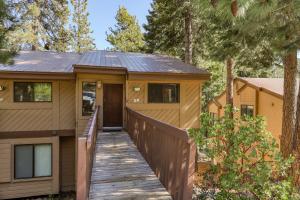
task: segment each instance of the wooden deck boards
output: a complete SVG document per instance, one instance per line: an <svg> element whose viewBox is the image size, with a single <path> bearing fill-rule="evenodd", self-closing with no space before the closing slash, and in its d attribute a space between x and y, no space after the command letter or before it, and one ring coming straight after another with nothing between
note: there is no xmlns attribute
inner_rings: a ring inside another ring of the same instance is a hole
<svg viewBox="0 0 300 200"><path fill-rule="evenodd" d="M171 197L155 175L147 163L137 149L126 132L100 132L98 135L95 151L95 155L92 173L89 199L113 200L126 199L130 200L137 199L158 199L167 200L172 199Z"/></svg>

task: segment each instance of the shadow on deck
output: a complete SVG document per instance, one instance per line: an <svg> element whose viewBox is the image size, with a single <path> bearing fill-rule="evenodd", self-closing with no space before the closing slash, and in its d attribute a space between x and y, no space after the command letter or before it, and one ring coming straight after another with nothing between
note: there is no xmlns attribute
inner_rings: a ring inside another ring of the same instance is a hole
<svg viewBox="0 0 300 200"><path fill-rule="evenodd" d="M92 172L90 187L89 199L172 199L171 197L137 149L126 132L98 132L98 134L95 149L95 155Z"/></svg>

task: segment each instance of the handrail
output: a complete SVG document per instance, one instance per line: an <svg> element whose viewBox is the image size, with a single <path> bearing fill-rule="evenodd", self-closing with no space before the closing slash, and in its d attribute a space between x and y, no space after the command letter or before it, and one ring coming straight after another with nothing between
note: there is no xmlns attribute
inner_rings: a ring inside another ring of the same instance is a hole
<svg viewBox="0 0 300 200"><path fill-rule="evenodd" d="M184 200L192 198L193 183L193 178L195 170L195 161L196 147L194 142L188 135L186 131L159 121L135 111L127 107L127 129L131 138L156 175L171 195L173 199L179 200L184 199Z"/></svg>
<svg viewBox="0 0 300 200"><path fill-rule="evenodd" d="M94 113L90 118L88 122L84 132L83 135L82 135L78 137L77 146L77 168L76 193L76 199L79 200L83 200L88 199L91 177L93 163L95 146L97 137L98 122L99 110L99 106L98 106L95 111Z"/></svg>

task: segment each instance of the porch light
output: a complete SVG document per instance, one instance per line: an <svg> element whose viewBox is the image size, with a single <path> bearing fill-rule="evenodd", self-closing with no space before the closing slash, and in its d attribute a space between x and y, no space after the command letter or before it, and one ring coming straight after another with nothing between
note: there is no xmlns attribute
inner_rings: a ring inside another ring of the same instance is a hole
<svg viewBox="0 0 300 200"><path fill-rule="evenodd" d="M100 89L101 89L102 84L101 81L97 81L97 88Z"/></svg>
<svg viewBox="0 0 300 200"><path fill-rule="evenodd" d="M6 89L7 88L3 85L0 85L0 91L5 91Z"/></svg>
<svg viewBox="0 0 300 200"><path fill-rule="evenodd" d="M133 90L136 92L138 92L142 89L139 87L133 87Z"/></svg>

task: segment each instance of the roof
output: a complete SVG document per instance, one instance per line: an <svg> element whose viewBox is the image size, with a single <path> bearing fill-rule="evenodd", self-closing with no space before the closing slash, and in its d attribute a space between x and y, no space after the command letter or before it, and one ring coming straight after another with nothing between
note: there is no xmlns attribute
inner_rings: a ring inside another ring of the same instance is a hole
<svg viewBox="0 0 300 200"><path fill-rule="evenodd" d="M283 97L284 91L284 79L282 78L249 78L239 77L235 79L235 81L239 80L245 83L250 86L252 86L258 89L263 90L274 95L279 97ZM210 104L214 103L218 106L221 105L218 100L220 97L226 94L226 91L223 91L220 95L216 97L208 103Z"/></svg>
<svg viewBox="0 0 300 200"><path fill-rule="evenodd" d="M136 53L129 53L98 50L96 51L91 51L80 54L76 53L62 53L47 51L21 51L14 59L14 64L10 65L0 65L0 72L35 72L74 73L74 68L79 67L88 68L90 67L102 69L110 68L111 69L123 69L130 73L159 73L182 74L192 74L208 76L210 75L205 69L196 67L185 63L177 59L160 55Z"/></svg>
<svg viewBox="0 0 300 200"><path fill-rule="evenodd" d="M66 73L73 73L73 65L79 61L80 55L76 53L61 53L46 51L20 51L17 56L14 57L14 63L11 65L6 65L0 64L0 71L17 72L45 72Z"/></svg>
<svg viewBox="0 0 300 200"><path fill-rule="evenodd" d="M237 80L241 80L247 83L248 84L264 89L279 95L282 96L283 96L284 90L284 79L282 78L243 78L239 77L241 78L237 78Z"/></svg>

